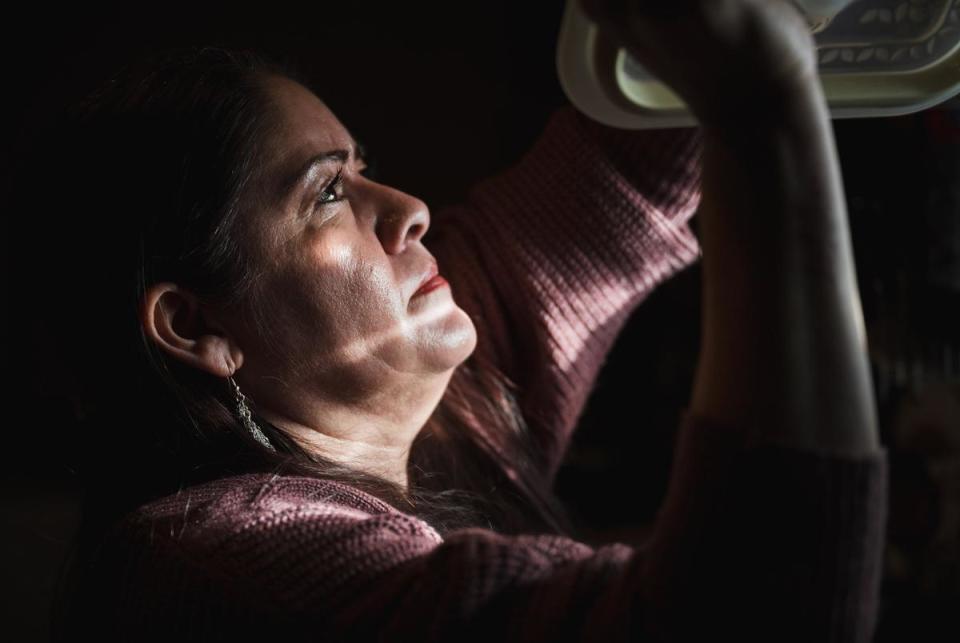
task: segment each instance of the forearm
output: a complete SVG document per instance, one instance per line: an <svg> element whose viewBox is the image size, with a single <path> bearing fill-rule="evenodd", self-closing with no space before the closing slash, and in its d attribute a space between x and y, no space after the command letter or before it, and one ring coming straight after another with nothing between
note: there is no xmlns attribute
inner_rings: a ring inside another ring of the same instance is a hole
<svg viewBox="0 0 960 643"><path fill-rule="evenodd" d="M817 451L848 454L876 451L878 444L875 407L841 177L829 118L818 85L813 81L795 94L781 114L728 127L705 126L703 197L699 213L704 274L703 299L703 341L690 408L693 413L748 428L758 439Z"/></svg>

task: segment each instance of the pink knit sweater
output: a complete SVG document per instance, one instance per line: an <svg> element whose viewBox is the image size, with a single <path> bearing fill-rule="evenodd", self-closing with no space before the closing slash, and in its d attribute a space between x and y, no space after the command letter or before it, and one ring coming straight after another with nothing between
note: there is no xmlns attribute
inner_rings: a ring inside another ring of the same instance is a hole
<svg viewBox="0 0 960 643"><path fill-rule="evenodd" d="M380 640L613 641L682 640L729 633L741 639L780 641L868 641L875 629L886 516L887 451L863 458L845 458L744 441L737 429L683 413L670 486L649 542L592 547L557 535L507 536L475 527L440 536L430 525L348 485L302 477L249 474L209 482L147 504L124 519L105 544L90 590L99 597L88 615L101 640ZM657 285L699 258L699 245L687 225L699 202L699 131L620 132L597 126L568 106L554 114L537 143L515 166L474 186L463 204L435 214L429 245L452 288L454 298L472 317L480 335L477 349L520 385L522 407L554 477L603 361L629 316ZM608 495L629 506L630 488L610 489ZM641 417L624 418L624 431L637 430Z"/></svg>

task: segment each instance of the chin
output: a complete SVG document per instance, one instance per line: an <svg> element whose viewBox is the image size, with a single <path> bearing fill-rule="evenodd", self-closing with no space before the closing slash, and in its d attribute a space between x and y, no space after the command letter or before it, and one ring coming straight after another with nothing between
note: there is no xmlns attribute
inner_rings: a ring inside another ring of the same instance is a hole
<svg viewBox="0 0 960 643"><path fill-rule="evenodd" d="M430 371L439 372L454 369L468 359L473 353L476 348L478 340L476 328L469 316L459 308L457 313L448 316L441 325L433 329L429 350L428 366Z"/></svg>

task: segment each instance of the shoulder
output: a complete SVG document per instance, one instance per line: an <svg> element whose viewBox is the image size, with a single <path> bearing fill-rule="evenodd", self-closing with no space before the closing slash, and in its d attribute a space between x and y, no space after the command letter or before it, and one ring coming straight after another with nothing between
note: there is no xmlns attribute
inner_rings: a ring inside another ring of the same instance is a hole
<svg viewBox="0 0 960 643"><path fill-rule="evenodd" d="M298 476L272 476L268 474L246 474L197 485L144 504L114 526L103 545L105 569L119 571L129 587L169 587L168 594L186 591L186 587L205 587L205 593L229 595L231 603L283 610L302 608L315 597L334 595L357 581L357 577L375 577L403 563L427 555L444 541L427 522L399 511L375 497L343 483ZM261 594L269 587L269 601Z"/></svg>
<svg viewBox="0 0 960 643"><path fill-rule="evenodd" d="M146 503L125 517L121 524L121 530L137 532L147 531L181 540L204 541L222 539L242 533L253 533L294 535L298 526L308 526L313 537L325 528L333 531L369 521L386 524L407 525L402 531L439 542L440 535L425 522L398 510L373 495L339 482L301 476L288 476L254 473L222 478L183 489L175 493Z"/></svg>
<svg viewBox="0 0 960 643"><path fill-rule="evenodd" d="M429 525L347 485L300 477L243 476L206 483L144 505L124 519L123 538L106 552L118 565L105 568L104 582L89 593L92 614L121 614L124 630L138 633L123 640L141 640L146 627L159 631L238 632L240 639L273 624L291 640L315 640L327 632L350 633L351 640L383 640L385 631L409 634L398 638L445 640L462 639L467 624L497 628L527 624L519 615L582 605L601 607L598 592L634 559L632 548L620 545L596 549L557 535L506 535L479 528L459 529L442 538Z"/></svg>

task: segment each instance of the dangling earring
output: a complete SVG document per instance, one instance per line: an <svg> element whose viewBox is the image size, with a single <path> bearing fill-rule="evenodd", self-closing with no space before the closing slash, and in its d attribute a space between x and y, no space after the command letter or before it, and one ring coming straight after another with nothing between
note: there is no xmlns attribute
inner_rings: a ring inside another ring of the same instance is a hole
<svg viewBox="0 0 960 643"><path fill-rule="evenodd" d="M275 452L276 450L267 437L253 419L251 412L246 403L246 398L240 390L233 377L229 375L228 380L232 387L237 406L238 414L244 426L253 436L257 440L270 450Z"/></svg>

